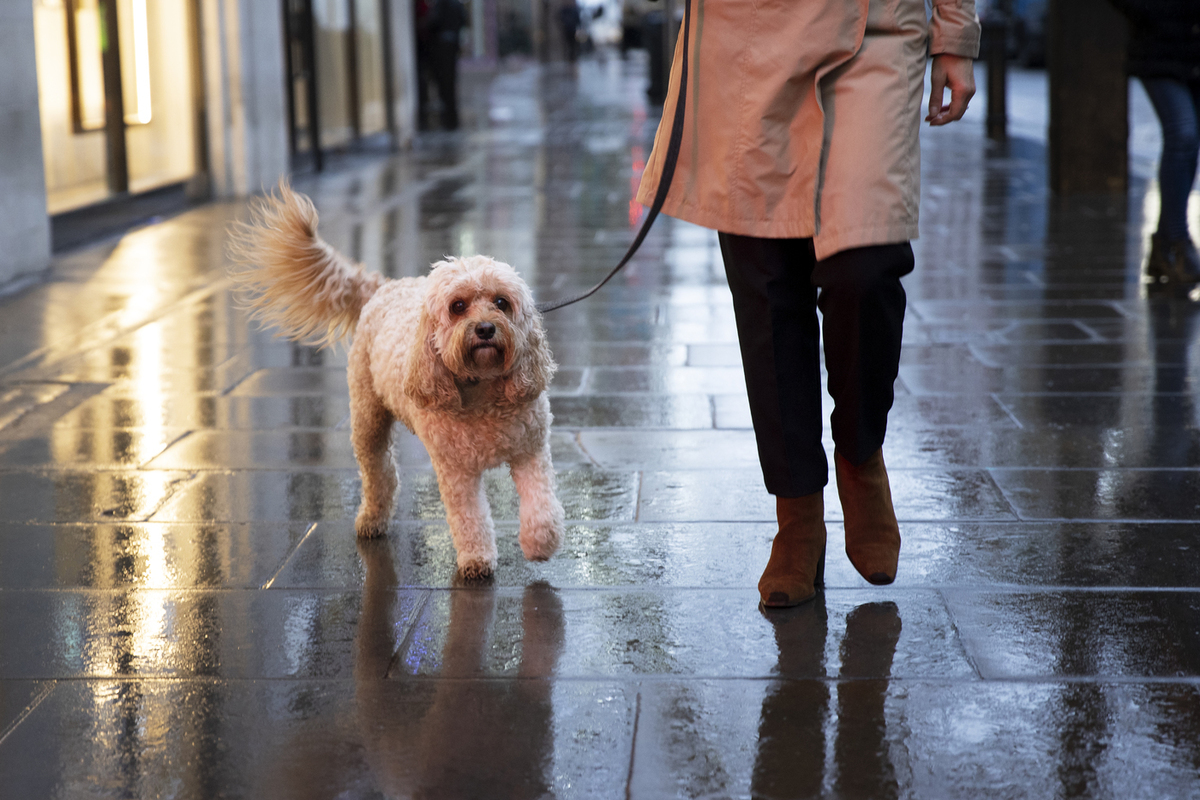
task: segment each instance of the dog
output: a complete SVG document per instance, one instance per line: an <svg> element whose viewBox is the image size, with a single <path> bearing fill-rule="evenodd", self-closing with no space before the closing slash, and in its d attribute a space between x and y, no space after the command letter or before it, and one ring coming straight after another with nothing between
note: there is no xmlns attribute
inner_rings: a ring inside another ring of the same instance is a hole
<svg viewBox="0 0 1200 800"><path fill-rule="evenodd" d="M546 560L558 549L564 530L564 510L556 495L549 435L552 418L546 391L556 368L530 289L512 267L486 256L450 257L433 264L428 276L387 279L345 258L317 235L318 215L310 199L281 183L278 191L260 202L250 223L242 223L232 236L233 275L251 315L295 340L328 347L352 337L348 360L352 445L362 478L362 498L355 522L358 537L379 537L387 531L398 481L391 449L391 428L397 420L419 437L431 457L456 552L458 571L465 580L491 577L498 561L494 525L482 482L484 470L508 463L520 500L518 541L527 560Z"/></svg>

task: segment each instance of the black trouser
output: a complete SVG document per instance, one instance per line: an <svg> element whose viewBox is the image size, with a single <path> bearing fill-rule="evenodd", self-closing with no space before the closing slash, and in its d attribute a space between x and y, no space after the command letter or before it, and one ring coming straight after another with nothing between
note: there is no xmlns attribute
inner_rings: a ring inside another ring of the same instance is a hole
<svg viewBox="0 0 1200 800"><path fill-rule="evenodd" d="M899 279L913 270L914 256L908 242L844 250L818 262L810 239L765 239L722 233L719 238L732 295L753 423L766 487L771 494L796 498L819 491L828 483L828 463L822 443L822 423L818 307L823 317L825 358L829 392L835 404L830 422L836 451L853 465L861 464L883 445L898 370L906 296Z"/></svg>

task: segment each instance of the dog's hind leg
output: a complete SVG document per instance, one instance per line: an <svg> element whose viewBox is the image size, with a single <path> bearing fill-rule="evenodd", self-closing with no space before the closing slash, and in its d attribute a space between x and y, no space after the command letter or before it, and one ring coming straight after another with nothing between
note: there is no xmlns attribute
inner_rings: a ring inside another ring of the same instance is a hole
<svg viewBox="0 0 1200 800"><path fill-rule="evenodd" d="M456 471L435 460L440 492L446 511L452 539L457 552L457 566L463 577L469 579L485 578L491 576L496 566L497 560L494 526L482 481L482 474Z"/></svg>
<svg viewBox="0 0 1200 800"><path fill-rule="evenodd" d="M554 469L552 465L549 444L545 444L541 452L525 460L514 462L510 465L511 471L520 500L520 518L519 543L527 560L545 561L556 552L561 542L564 525L564 510L555 493Z"/></svg>
<svg viewBox="0 0 1200 800"><path fill-rule="evenodd" d="M380 536L386 533L390 519L394 494L398 484L395 464L391 452L393 416L369 388L357 386L351 381L351 436L354 452L359 466L362 485L362 498L355 525L358 536L367 538Z"/></svg>

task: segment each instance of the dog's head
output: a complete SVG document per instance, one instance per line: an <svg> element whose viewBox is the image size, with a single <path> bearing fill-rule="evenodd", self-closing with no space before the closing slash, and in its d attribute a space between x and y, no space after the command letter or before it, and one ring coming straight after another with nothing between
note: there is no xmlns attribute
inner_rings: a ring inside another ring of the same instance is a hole
<svg viewBox="0 0 1200 800"><path fill-rule="evenodd" d="M556 369L529 288L512 267L483 255L439 261L432 267L417 334L418 342L412 353L405 380L405 392L421 407L437 407L451 410L461 406L457 382L504 381L503 401L514 404L528 402L545 391Z"/></svg>

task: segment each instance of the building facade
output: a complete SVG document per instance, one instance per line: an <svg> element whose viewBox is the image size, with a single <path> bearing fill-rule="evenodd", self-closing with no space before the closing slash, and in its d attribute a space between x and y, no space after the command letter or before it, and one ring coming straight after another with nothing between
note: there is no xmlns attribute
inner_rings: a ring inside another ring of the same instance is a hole
<svg viewBox="0 0 1200 800"><path fill-rule="evenodd" d="M241 196L269 187L293 169L320 169L326 152L356 148L404 146L415 133L416 103L412 0L0 0L0 35L8 76L0 85L0 182L0 284L47 267L51 255L51 219L130 201L149 192L177 193L193 199Z"/></svg>

